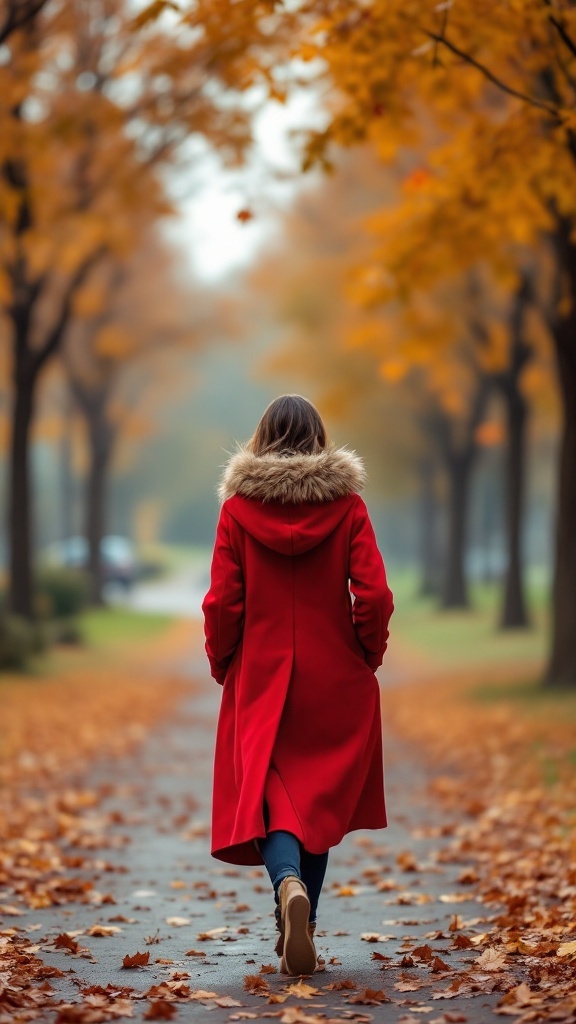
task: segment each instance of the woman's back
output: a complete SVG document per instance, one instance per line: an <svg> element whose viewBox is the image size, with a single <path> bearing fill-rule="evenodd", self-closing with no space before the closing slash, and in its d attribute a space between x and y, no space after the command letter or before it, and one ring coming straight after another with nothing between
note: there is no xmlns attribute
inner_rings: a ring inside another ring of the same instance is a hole
<svg viewBox="0 0 576 1024"><path fill-rule="evenodd" d="M366 507L358 492L365 478L361 462L353 453L330 446L318 454L294 455L267 454L257 457L243 448L229 462L221 488L222 505L211 589L204 602L208 652L216 679L225 683L216 752L215 787L224 790L234 785L239 803L233 807L224 800L221 827L216 819L212 851L223 859L243 858L258 862L245 838L259 828L264 802L271 810L270 828L288 828L313 852L336 844L349 828L380 827L385 821L381 781L379 690L374 674L386 647L392 599ZM306 785L312 772L318 784ZM332 798L335 786L339 797L336 807ZM225 749L234 755L226 763Z"/></svg>

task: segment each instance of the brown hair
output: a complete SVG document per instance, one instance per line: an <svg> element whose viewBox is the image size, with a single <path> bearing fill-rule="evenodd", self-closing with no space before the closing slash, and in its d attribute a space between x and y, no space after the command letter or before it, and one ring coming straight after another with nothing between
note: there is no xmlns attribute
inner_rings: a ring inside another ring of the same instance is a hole
<svg viewBox="0 0 576 1024"><path fill-rule="evenodd" d="M308 400L299 395L283 395L272 401L265 411L249 444L252 451L257 455L269 453L285 453L315 454L326 448L327 438L325 427L317 410Z"/></svg>

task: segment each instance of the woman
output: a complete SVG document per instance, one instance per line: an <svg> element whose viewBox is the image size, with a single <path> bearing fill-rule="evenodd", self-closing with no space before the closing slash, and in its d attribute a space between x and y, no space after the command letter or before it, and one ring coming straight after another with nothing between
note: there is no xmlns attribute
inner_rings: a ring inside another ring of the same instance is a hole
<svg viewBox="0 0 576 1024"><path fill-rule="evenodd" d="M366 507L358 493L366 478L361 460L352 453L328 443L323 423L315 407L298 395L285 395L270 403L250 441L229 459L220 487L221 507L211 571L211 585L203 603L207 654L214 679L223 686L215 749L212 819L212 856L230 864L265 864L274 888L281 971L293 975L308 974L322 967L313 943L317 906L330 850L351 830L384 828L386 824L383 776L379 687L374 675L386 651L392 596Z"/></svg>

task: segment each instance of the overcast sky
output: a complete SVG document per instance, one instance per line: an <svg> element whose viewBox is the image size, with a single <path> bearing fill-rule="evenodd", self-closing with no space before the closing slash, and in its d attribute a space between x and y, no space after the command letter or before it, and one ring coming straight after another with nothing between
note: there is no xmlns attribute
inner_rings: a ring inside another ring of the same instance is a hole
<svg viewBox="0 0 576 1024"><path fill-rule="evenodd" d="M312 174L299 175L298 141L288 136L291 130L314 124L318 126L320 117L312 92L301 90L285 105L269 102L256 118L255 129L256 145L254 155L242 170L224 171L213 156L204 156L199 170L197 159L191 160L191 174L181 171L175 183L181 214L168 228L169 234L188 252L196 276L212 283L253 259L259 248L277 227L276 212L289 204L298 188L311 183ZM238 212L248 208L255 216L244 224L238 220Z"/></svg>

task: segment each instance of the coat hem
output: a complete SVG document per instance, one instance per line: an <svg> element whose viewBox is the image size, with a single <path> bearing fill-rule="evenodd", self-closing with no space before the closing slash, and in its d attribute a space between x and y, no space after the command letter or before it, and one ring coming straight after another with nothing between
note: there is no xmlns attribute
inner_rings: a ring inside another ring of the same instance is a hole
<svg viewBox="0 0 576 1024"><path fill-rule="evenodd" d="M265 837L259 835L239 843L217 849L211 851L211 856L215 859L232 864L250 866L261 865L265 862L254 844L254 839ZM358 831L374 831L383 829L387 827L388 823L385 818L381 824L358 824L346 829L339 839L330 842L328 846L324 845L322 849L312 849L305 847L308 852L315 854L325 853L327 849L331 849L339 845L347 834Z"/></svg>

